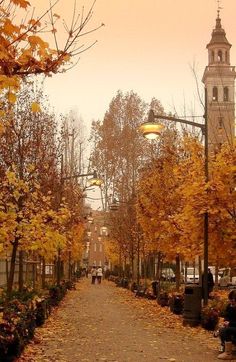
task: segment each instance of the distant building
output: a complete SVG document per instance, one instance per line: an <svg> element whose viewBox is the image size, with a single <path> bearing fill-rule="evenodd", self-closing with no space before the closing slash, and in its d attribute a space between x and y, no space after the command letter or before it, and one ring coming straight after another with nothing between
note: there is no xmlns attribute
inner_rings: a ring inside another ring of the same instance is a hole
<svg viewBox="0 0 236 362"><path fill-rule="evenodd" d="M104 219L104 213L100 211L94 211L93 209L92 216L92 222L88 222L87 233L87 241L88 263L88 267L94 266L100 266L104 267L106 263L105 253L105 249L104 244L105 244L105 240L108 235L107 227L105 226L103 221Z"/></svg>
<svg viewBox="0 0 236 362"><path fill-rule="evenodd" d="M212 36L210 41L207 45L208 53L208 65L206 66L202 80L207 91L207 100L206 98L207 111L209 146L209 152L215 153L219 150L221 145L226 142L232 144L235 136L235 78L236 76L235 67L230 65L230 51L231 45L227 40L225 31L222 27L218 9L218 14L215 27L212 32Z"/></svg>

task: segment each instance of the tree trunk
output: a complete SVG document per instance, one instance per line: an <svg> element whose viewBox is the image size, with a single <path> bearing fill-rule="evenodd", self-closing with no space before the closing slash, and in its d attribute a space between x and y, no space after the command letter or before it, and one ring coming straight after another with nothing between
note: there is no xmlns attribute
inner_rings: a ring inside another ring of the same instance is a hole
<svg viewBox="0 0 236 362"><path fill-rule="evenodd" d="M216 261L215 274L215 288L217 291L219 284L219 273L218 275L219 271L219 264L218 257Z"/></svg>
<svg viewBox="0 0 236 362"><path fill-rule="evenodd" d="M71 261L71 251L69 251L68 260L68 278L71 282L72 278L72 277L71 268L72 270Z"/></svg>
<svg viewBox="0 0 236 362"><path fill-rule="evenodd" d="M156 280L160 281L161 267L161 253L159 250L157 260L157 267L156 276Z"/></svg>
<svg viewBox="0 0 236 362"><path fill-rule="evenodd" d="M6 281L8 285L9 274L9 270L8 259L6 256Z"/></svg>
<svg viewBox="0 0 236 362"><path fill-rule="evenodd" d="M13 288L14 278L15 271L16 257L18 246L18 241L16 241L13 243L13 247L11 256L10 267L10 271L8 280L7 285L7 298L9 298Z"/></svg>
<svg viewBox="0 0 236 362"><path fill-rule="evenodd" d="M45 283L46 285L45 281L46 279L45 268L45 259L43 256L42 261L42 289L45 289Z"/></svg>
<svg viewBox="0 0 236 362"><path fill-rule="evenodd" d="M122 269L121 262L121 248L120 246L119 253L119 262L118 275L120 279L121 277L122 274L121 273L121 267Z"/></svg>
<svg viewBox="0 0 236 362"><path fill-rule="evenodd" d="M61 277L61 251L62 250L58 249L57 264L57 285L60 285Z"/></svg>
<svg viewBox="0 0 236 362"><path fill-rule="evenodd" d="M24 253L21 249L19 252L19 267L18 284L18 288L19 292L22 292L23 290L24 279L23 276L24 260L23 262L24 254Z"/></svg>
<svg viewBox="0 0 236 362"><path fill-rule="evenodd" d="M203 273L202 268L202 263L201 256L199 256L199 263L198 261L199 265L199 284L202 288L202 277Z"/></svg>
<svg viewBox="0 0 236 362"><path fill-rule="evenodd" d="M180 285L180 257L178 253L176 256L176 270L175 274L176 280L176 289L179 293Z"/></svg>
<svg viewBox="0 0 236 362"><path fill-rule="evenodd" d="M137 271L137 283L139 286L140 282L140 245L139 236L138 234L138 238L137 251L137 265L136 263Z"/></svg>

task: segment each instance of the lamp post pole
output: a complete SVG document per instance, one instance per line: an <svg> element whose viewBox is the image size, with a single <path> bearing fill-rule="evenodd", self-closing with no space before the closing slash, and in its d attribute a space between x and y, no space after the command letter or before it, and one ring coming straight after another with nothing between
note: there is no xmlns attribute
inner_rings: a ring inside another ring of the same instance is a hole
<svg viewBox="0 0 236 362"><path fill-rule="evenodd" d="M203 285L203 289L204 305L207 305L208 301L208 225L209 227L208 213L209 212L205 211L204 216L204 270ZM205 163L204 165L205 169L205 179L206 183L208 182L209 178L208 161L209 163L208 155L209 151L208 146L208 124L207 120L208 120L207 94L207 90L205 87L205 108L204 121L205 119L204 126L205 126L204 131L204 141Z"/></svg>
<svg viewBox="0 0 236 362"><path fill-rule="evenodd" d="M204 124L200 123L184 120L186 119L181 119L174 117L157 114L154 114L154 110L150 110L149 114L148 121L140 126L140 130L143 134L145 136L150 139L154 139L158 135L161 133L162 126L155 123L155 119L161 119L168 120L200 128L204 137L204 166L205 180L207 183L209 179L208 170L208 135L207 112L207 90L205 87L205 105ZM209 212L205 211L204 216L204 223L203 246L204 269L203 276L203 295L204 305L207 305L208 301L208 213Z"/></svg>

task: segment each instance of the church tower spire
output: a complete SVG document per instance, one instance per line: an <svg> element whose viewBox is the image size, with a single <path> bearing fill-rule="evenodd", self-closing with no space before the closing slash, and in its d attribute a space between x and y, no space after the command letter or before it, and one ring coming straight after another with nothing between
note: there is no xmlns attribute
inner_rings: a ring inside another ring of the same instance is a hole
<svg viewBox="0 0 236 362"><path fill-rule="evenodd" d="M222 28L220 14L220 8L218 5L216 24L212 32L210 41L207 45L208 53L208 65L206 66L202 80L207 91L207 108L208 124L209 146L209 150L212 152L216 152L224 142L233 143L235 132L235 80L236 76L235 67L230 65L230 51L231 45L227 39L225 30Z"/></svg>

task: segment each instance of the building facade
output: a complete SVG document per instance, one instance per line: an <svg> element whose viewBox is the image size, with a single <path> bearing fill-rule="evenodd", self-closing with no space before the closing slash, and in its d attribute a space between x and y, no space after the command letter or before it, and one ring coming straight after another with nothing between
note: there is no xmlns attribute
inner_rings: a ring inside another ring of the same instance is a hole
<svg viewBox="0 0 236 362"><path fill-rule="evenodd" d="M205 86L206 92L206 113L208 124L209 152L216 153L220 148L223 143L227 142L231 144L233 143L235 135L235 80L236 74L234 66L231 66L230 59L230 54L231 44L227 41L225 30L222 28L219 9L215 27L212 32L211 41L207 44L208 54L208 65L206 66L202 80Z"/></svg>
<svg viewBox="0 0 236 362"><path fill-rule="evenodd" d="M108 233L107 227L104 226L104 216L103 212L93 210L91 216L92 216L87 228L87 233L86 246L88 262L88 267L96 266L100 266L104 267L106 264L105 251L105 243Z"/></svg>

